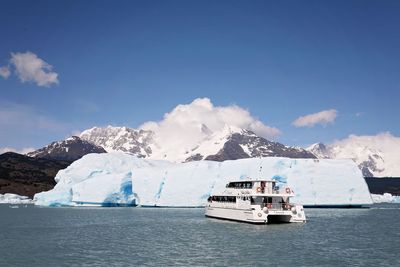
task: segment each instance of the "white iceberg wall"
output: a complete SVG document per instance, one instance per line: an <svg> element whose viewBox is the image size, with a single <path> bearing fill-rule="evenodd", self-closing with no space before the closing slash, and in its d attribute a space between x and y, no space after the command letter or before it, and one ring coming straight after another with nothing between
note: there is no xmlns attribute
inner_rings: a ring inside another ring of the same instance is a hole
<svg viewBox="0 0 400 267"><path fill-rule="evenodd" d="M339 160L325 160L303 159L301 160L291 159L291 164L287 170L288 184L294 189L296 197L293 200L306 205L350 205L373 204L370 196L368 187L360 171L352 160L341 159ZM284 169L282 172L285 173Z"/></svg>
<svg viewBox="0 0 400 267"><path fill-rule="evenodd" d="M207 199L215 186L222 188L221 185L225 185L225 178L221 183L219 163L206 161L200 161L181 164L174 164L159 170L151 168L140 168L133 172L133 190L139 197L139 205L175 206L188 207L204 206Z"/></svg>
<svg viewBox="0 0 400 267"><path fill-rule="evenodd" d="M281 186L288 185L294 190L296 196L293 201L307 205L364 205L372 203L367 185L356 165L350 160L325 160L303 159L273 158L254 158L231 161L219 162L202 161L171 165L161 171L151 168L141 168L133 172L133 182L134 190L141 199L140 204L145 205L172 206L203 206L209 194L221 192L228 181L246 179L250 177L254 179L273 179L279 181ZM160 197L156 197L159 188L162 188ZM151 180L153 184L149 186L145 180ZM148 191L148 187L153 188L152 192Z"/></svg>
<svg viewBox="0 0 400 267"><path fill-rule="evenodd" d="M106 154L90 154L75 162L66 169L59 172L56 178L58 182L53 190L35 195L37 205L116 204L130 204L134 203L145 206L203 206L210 194L221 192L224 188L227 182L234 180L255 179L273 179L279 181L281 186L288 185L293 189L296 195L293 201L307 205L364 205L372 203L367 185L355 163L350 160L324 160L277 158L255 158L221 162L203 161L184 163L173 163L162 161L140 159L130 155L119 153L110 153Z"/></svg>
<svg viewBox="0 0 400 267"><path fill-rule="evenodd" d="M104 205L110 205L115 204L128 205L135 204L135 199L132 194L132 190L131 171L125 174L121 173L117 173L110 177L110 174L99 174L94 178L85 180L72 186L72 202L79 204L94 204L101 203Z"/></svg>
<svg viewBox="0 0 400 267"><path fill-rule="evenodd" d="M130 204L133 200L131 196L132 192L131 179L131 170L138 168L142 165L147 164L147 162L130 155L122 153L104 153L102 157L101 154L89 154L74 162L67 168L58 172L55 178L57 183L53 190L36 194L34 197L35 204L46 206L67 206L79 204L108 204L112 203L119 204ZM163 162L158 164L162 165Z"/></svg>

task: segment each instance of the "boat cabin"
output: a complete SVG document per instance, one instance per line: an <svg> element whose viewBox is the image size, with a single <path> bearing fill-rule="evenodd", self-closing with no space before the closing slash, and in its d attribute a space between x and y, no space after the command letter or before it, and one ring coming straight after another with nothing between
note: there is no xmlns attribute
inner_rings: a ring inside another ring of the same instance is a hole
<svg viewBox="0 0 400 267"><path fill-rule="evenodd" d="M276 185L276 181L268 180L255 180L253 181L241 181L231 182L226 185L227 190L228 189L251 189L255 191L257 193L262 193L262 194L266 193L271 194L280 192L279 191L279 186Z"/></svg>

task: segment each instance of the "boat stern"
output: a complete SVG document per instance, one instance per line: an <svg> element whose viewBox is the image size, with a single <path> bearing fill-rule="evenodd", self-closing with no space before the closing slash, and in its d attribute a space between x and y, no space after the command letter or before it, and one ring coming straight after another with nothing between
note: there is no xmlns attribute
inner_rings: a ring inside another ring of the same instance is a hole
<svg viewBox="0 0 400 267"><path fill-rule="evenodd" d="M287 205L281 208L265 207L264 206L263 211L267 216L267 223L282 223L280 222L287 223L301 223L306 222L306 218L303 206L301 205L295 205L291 204L293 205L287 206Z"/></svg>

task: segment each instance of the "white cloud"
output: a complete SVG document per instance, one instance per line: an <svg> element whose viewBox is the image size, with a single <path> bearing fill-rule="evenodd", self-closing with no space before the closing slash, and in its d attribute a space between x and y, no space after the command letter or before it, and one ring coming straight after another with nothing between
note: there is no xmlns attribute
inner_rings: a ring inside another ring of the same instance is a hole
<svg viewBox="0 0 400 267"><path fill-rule="evenodd" d="M156 145L153 156L167 159L186 154L189 156L200 144L209 143L210 150L221 146L210 140L215 140L216 136L225 136L230 132L237 130L241 128L250 130L263 137L270 138L277 136L281 132L276 128L268 126L259 120L255 118L246 110L236 105L222 106L214 106L208 98L199 98L188 104L177 105L171 112L165 114L163 120L158 122L150 121L143 124L139 128L147 130L151 130L155 133L154 137Z"/></svg>
<svg viewBox="0 0 400 267"><path fill-rule="evenodd" d="M57 73L52 71L52 66L40 58L35 54L31 52L26 52L24 53L11 53L11 57L10 62L15 68L15 72L16 74L22 82L34 82L39 86L43 86L48 87L54 84L58 84L59 82Z"/></svg>
<svg viewBox="0 0 400 267"><path fill-rule="evenodd" d="M400 150L400 138L393 135L389 132L383 132L376 135L349 135L347 138L339 140L335 140L331 145L336 147L345 148L345 147L352 148L352 149L347 150L353 153L363 154L362 151L355 149L358 147L362 147L362 148L366 147L374 149L378 151L388 150L392 150L397 156ZM400 168L400 158L398 155L397 158ZM348 155L347 158L352 158ZM346 157L344 155L341 157Z"/></svg>
<svg viewBox="0 0 400 267"><path fill-rule="evenodd" d="M331 110L326 110L311 114L299 117L291 124L295 126L296 127L312 127L317 124L321 124L321 125L325 126L330 123L334 122L337 116L337 110L333 109L329 109Z"/></svg>
<svg viewBox="0 0 400 267"><path fill-rule="evenodd" d="M0 154L2 154L8 152L13 152L21 154L26 154L35 150L35 148L30 147L19 149L17 149L9 147L2 147L4 148L0 148Z"/></svg>
<svg viewBox="0 0 400 267"><path fill-rule="evenodd" d="M197 98L192 103L179 105L170 112L165 114L163 120L159 122L147 122L138 128L155 130L157 132L164 134L175 136L179 136L179 133L194 128L198 131L207 128L213 132L221 130L227 125L246 129L250 130L264 137L271 138L280 134L280 130L276 128L268 126L259 120L255 118L246 110L236 105L232 105L223 107L214 106L208 98Z"/></svg>
<svg viewBox="0 0 400 267"><path fill-rule="evenodd" d="M65 138L67 138L71 136L80 136L82 132L81 130L77 130L77 129L70 132L72 133Z"/></svg>
<svg viewBox="0 0 400 267"><path fill-rule="evenodd" d="M3 66L1 67L0 68L0 76L1 76L5 79L7 79L10 75L11 73L8 66Z"/></svg>

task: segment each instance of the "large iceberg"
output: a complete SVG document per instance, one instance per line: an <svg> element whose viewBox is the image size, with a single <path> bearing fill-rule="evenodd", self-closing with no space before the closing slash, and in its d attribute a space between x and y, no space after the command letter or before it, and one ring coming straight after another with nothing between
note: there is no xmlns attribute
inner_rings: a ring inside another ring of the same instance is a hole
<svg viewBox="0 0 400 267"><path fill-rule="evenodd" d="M267 158L254 158L220 162L208 161L200 161L184 163L173 163L165 161L142 159L131 155L120 153L109 153L105 154L89 154L76 161L67 168L58 172L55 179L57 183L53 190L36 194L34 200L37 205L57 206L62 205L72 206L81 205L128 205L175 207L195 207L204 206L209 195L222 191L228 181L250 179L269 179L276 180L279 185L289 185L295 192L294 202L309 206L349 206L370 205L372 202L367 185L360 171L352 160L308 159L294 159L273 157Z"/></svg>

